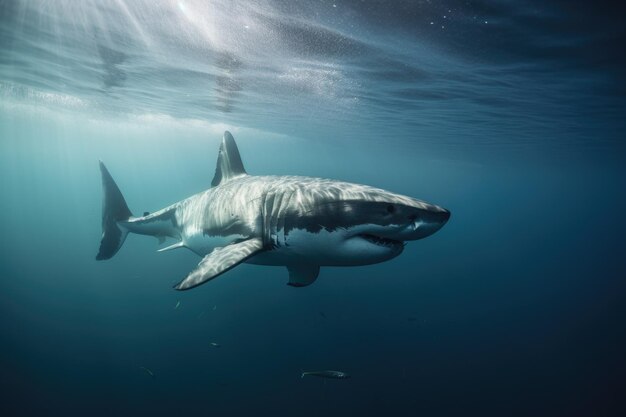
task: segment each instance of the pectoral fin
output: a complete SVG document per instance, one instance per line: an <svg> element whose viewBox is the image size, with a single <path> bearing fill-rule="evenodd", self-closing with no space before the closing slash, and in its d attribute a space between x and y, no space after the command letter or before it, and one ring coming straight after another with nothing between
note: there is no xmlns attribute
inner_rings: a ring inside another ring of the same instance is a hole
<svg viewBox="0 0 626 417"><path fill-rule="evenodd" d="M228 246L217 248L203 258L196 269L191 272L188 276L174 287L176 290L186 290L197 286L210 280L231 269L263 249L262 238L255 238L241 242L228 245Z"/></svg>
<svg viewBox="0 0 626 417"><path fill-rule="evenodd" d="M302 287L307 286L311 284L315 281L319 274L320 267L318 265L304 264L298 264L296 265L291 265L287 266L289 273L289 281L287 285L298 287Z"/></svg>

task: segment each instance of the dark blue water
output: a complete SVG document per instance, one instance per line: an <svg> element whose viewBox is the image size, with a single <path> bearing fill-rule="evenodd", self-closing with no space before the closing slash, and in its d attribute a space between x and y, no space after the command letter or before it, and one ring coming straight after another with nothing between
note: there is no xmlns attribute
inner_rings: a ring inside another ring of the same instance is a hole
<svg viewBox="0 0 626 417"><path fill-rule="evenodd" d="M623 140L626 116L623 7L580 2L396 1L245 2L199 1L10 1L0 1L0 414L14 416L237 415L612 416L625 415L623 382L626 377L626 243L626 147ZM248 173L322 176L377 186L450 208L453 218L435 236L408 244L400 258L368 267L323 268L317 281L307 288L288 288L285 268L243 265L194 290L179 293L171 288L200 261L191 251L155 252L160 246L154 238L131 235L113 260L97 263L102 195L97 159L105 160L133 212L154 211L211 186L221 134L226 128L234 132ZM302 370L336 369L352 374L349 380L300 379Z"/></svg>

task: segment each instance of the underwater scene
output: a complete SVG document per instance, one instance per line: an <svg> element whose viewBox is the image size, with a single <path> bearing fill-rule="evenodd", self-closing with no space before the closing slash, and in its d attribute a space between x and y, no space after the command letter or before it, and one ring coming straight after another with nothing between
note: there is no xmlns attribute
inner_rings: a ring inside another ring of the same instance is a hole
<svg viewBox="0 0 626 417"><path fill-rule="evenodd" d="M626 141L626 33L624 5L608 2L497 0L255 0L0 0L0 416L626 416Z"/></svg>

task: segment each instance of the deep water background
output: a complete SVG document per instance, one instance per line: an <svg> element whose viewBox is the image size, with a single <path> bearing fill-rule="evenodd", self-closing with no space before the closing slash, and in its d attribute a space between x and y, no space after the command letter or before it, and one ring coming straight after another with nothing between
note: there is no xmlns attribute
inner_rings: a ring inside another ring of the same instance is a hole
<svg viewBox="0 0 626 417"><path fill-rule="evenodd" d="M623 9L576 2L334 2L255 2L1 1L0 8L0 413L4 416L249 415L624 416L623 382L626 377L626 243L626 173ZM112 261L95 262L100 236L101 188L97 160L105 161L133 212L154 211L209 187L224 128L235 134L248 173L322 176L373 185L442 205L452 211L451 221L436 235L409 244L401 256L384 264L351 268L323 268L315 285L299 289L286 286L285 268L242 265L193 291L177 292L170 288L200 261L188 250L157 253L157 239L131 235ZM301 370L339 369L353 375L349 380L300 379Z"/></svg>

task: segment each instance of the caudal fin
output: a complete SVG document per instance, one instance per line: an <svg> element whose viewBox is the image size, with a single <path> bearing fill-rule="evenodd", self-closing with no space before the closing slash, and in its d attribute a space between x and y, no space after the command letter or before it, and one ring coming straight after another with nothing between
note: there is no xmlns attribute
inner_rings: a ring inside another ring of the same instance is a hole
<svg viewBox="0 0 626 417"><path fill-rule="evenodd" d="M97 253L96 260L104 260L109 259L115 255L122 245L127 235L127 230L119 226L117 222L128 220L132 215L121 192L102 161L99 162L102 176L102 181L104 193L102 213L102 237L98 254Z"/></svg>

